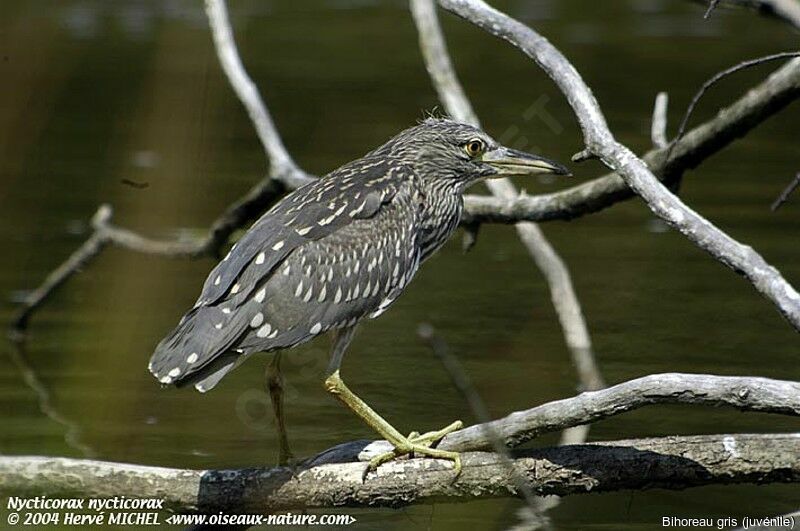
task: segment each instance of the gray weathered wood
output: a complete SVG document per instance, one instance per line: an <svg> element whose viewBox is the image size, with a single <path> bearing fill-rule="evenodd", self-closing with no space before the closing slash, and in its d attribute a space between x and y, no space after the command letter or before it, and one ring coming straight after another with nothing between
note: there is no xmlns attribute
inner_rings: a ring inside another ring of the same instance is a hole
<svg viewBox="0 0 800 531"><path fill-rule="evenodd" d="M208 514L218 511L260 513L302 508L359 507L396 507L417 503L516 496L516 487L508 469L496 454L471 452L463 455L463 472L454 480L451 463L429 459L412 459L389 462L364 478L365 463L335 463L294 470L287 468L222 470L185 470L66 458L0 456L0 494L16 496L32 495L96 497L162 498L166 507L175 510L199 510ZM529 450L515 454L514 470L539 494L565 495L631 489L661 488L678 489L712 484L790 482L800 482L800 433L715 435L627 440Z"/></svg>

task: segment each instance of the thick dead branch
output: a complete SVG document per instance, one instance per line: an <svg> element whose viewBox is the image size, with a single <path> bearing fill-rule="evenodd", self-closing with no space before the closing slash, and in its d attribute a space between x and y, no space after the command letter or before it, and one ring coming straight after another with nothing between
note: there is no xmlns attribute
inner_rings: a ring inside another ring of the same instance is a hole
<svg viewBox="0 0 800 531"><path fill-rule="evenodd" d="M528 410L515 412L501 419L492 421L491 428L508 446L515 447L542 434L596 421L652 404L689 404L714 406L727 405L743 411L755 411L800 416L800 383L753 377L733 377L693 374L666 373L647 376L612 386L605 389L583 393L575 397L548 403ZM485 435L485 430L479 426L471 426L446 436L438 446L443 449L459 451L472 450L489 450L492 442Z"/></svg>
<svg viewBox="0 0 800 531"><path fill-rule="evenodd" d="M450 464L430 459L412 459L390 462L363 478L366 463L332 463L294 470L287 468L223 470L185 470L65 458L0 456L0 492L7 495L46 494L51 497L102 498L116 496L163 499L167 508L180 511L262 513L301 508L358 507L397 507L418 503L516 496L518 491L508 471L496 454L473 452L463 454L463 471L455 481ZM734 434L628 440L529 450L515 453L513 468L536 493L563 495L631 489L661 488L678 489L713 484L791 482L800 482L800 434Z"/></svg>
<svg viewBox="0 0 800 531"><path fill-rule="evenodd" d="M796 330L800 331L800 294L785 280L777 269L766 262L752 247L739 243L689 207L667 189L655 176L644 161L615 139L608 127L596 99L572 64L548 41L530 28L479 0L439 0L444 7L488 32L509 42L531 58L550 76L566 97L577 118L583 133L586 149L600 157L604 164L619 174L628 186L643 199L653 212L717 260L748 279L761 294L773 303L784 317Z"/></svg>
<svg viewBox="0 0 800 531"><path fill-rule="evenodd" d="M520 495L514 476L519 476L536 494L567 494L624 489L679 488L720 483L800 481L800 434L744 435L719 435L616 441L514 452L511 470L497 454L476 452L491 446L485 434L493 430L509 446L520 444L538 434L604 418L650 404L669 403L728 405L744 410L800 416L800 384L769 379L699 375L665 374L653 375L516 413L485 425L476 425L447 436L439 447L463 451L463 473L454 481L451 464L437 459L404 459L385 464L363 478L367 459L386 449L387 441L355 441L339 445L292 468L228 470L183 470L61 458L0 456L0 493L8 495L45 494L52 496L108 497L113 496L163 498L168 506L177 510L264 512L303 507L370 506L398 506L419 502Z"/></svg>
<svg viewBox="0 0 800 531"><path fill-rule="evenodd" d="M800 96L800 60L793 60L773 73L766 80L754 87L733 104L719 111L714 118L689 131L673 146L670 158L666 159L667 149L654 149L642 157L654 174L667 183L686 170L693 168L737 139L743 136L765 120L783 109ZM620 201L634 197L634 193L615 172L588 182L555 193L532 196L521 195L510 201L484 196L468 195L465 199L466 212L464 223L477 222L515 223L522 220L543 221L558 219L568 220L605 209Z"/></svg>

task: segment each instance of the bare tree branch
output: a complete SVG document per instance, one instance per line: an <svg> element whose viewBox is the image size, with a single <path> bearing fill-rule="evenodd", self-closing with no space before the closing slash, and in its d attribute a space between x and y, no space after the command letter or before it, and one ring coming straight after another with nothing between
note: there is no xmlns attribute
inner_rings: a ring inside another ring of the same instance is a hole
<svg viewBox="0 0 800 531"><path fill-rule="evenodd" d="M683 171L693 168L737 139L743 136L766 119L781 110L800 96L800 60L793 60L773 73L764 81L750 90L733 104L719 111L715 118L687 132L681 140L674 144L671 157L667 160L667 149L655 149L641 157L658 177L668 183ZM465 211L464 223L481 223L485 222L512 223L523 220L544 221L559 219L568 220L605 209L620 201L636 196L615 172L607 175L555 193L532 196L520 195L512 201L483 196L469 195L465 197Z"/></svg>
<svg viewBox="0 0 800 531"><path fill-rule="evenodd" d="M788 201L789 197L800 184L800 172L798 172L792 180L781 193L771 205L771 209L773 212L780 208L784 203Z"/></svg>
<svg viewBox="0 0 800 531"><path fill-rule="evenodd" d="M537 225L529 222L515 224L518 235L547 280L552 300L568 346L574 358L579 359L584 352L593 357L590 337L579 301L575 293L569 272L563 261ZM457 78L448 54L433 0L410 0L411 10L418 29L420 45L427 69L439 96L449 114L459 120L479 126L479 121ZM519 194L508 178L488 180L486 184L493 196L507 200L513 200Z"/></svg>
<svg viewBox="0 0 800 531"><path fill-rule="evenodd" d="M475 418L484 431L485 438L491 442L491 447L505 468L516 489L519 496L523 498L530 508L536 510L536 500L533 493L522 476L515 469L511 452L491 426L491 419L488 408L475 389L469 377L464 371L457 358L451 354L445 341L436 334L432 326L428 324L421 324L418 329L418 335L429 347L432 352L437 356L444 367L454 386L461 394L467 403Z"/></svg>
<svg viewBox="0 0 800 531"><path fill-rule="evenodd" d="M800 56L800 52L783 52L741 62L731 67L725 69L719 72L703 83L700 89L695 93L680 123L676 137L671 144L666 157L668 160L670 158L674 144L682 138L689 120L696 106L705 93L714 85L726 77L743 70L773 61L795 58Z"/></svg>
<svg viewBox="0 0 800 531"><path fill-rule="evenodd" d="M651 138L654 148L661 149L667 147L669 143L667 139L667 118L668 96L667 92L660 92L657 96L655 101L651 127Z"/></svg>
<svg viewBox="0 0 800 531"><path fill-rule="evenodd" d="M514 481L518 495L526 501L527 506L517 511L520 522L519 526L511 528L530 531L551 527L551 522L546 512L560 504L559 496L536 497L530 490L520 475L515 472L512 455L498 434L493 431L487 407L456 357L450 353L447 343L435 333L434 328L427 323L419 326L418 334L440 360L454 385L464 398L487 439L491 442L492 449L509 471L509 477ZM582 351L578 357L580 364L577 368L581 387L587 390L596 390L605 386L591 351ZM589 425L567 427L562 433L559 445L573 445L582 444L588 439Z"/></svg>
<svg viewBox="0 0 800 531"><path fill-rule="evenodd" d="M64 458L21 456L0 456L0 494L46 493L49 497L66 497L79 492L83 498L163 498L166 507L172 510L264 514L288 509L346 507L398 507L417 503L517 496L517 488L506 467L494 453L470 452L462 455L463 470L455 481L449 464L433 459L406 459L389 462L363 479L366 463L350 462L288 468L216 470L186 470ZM537 494L569 495L630 489L664 488L677 489L714 484L800 482L800 433L711 435L616 441L530 450L516 453L513 468Z"/></svg>
<svg viewBox="0 0 800 531"><path fill-rule="evenodd" d="M785 280L777 269L769 264L751 247L739 243L689 207L667 189L652 173L645 162L614 138L593 95L571 63L547 40L531 29L479 0L439 0L442 6L490 33L511 43L537 62L558 86L572 107L582 130L586 149L598 156L607 166L618 173L629 187L641 197L653 212L717 260L748 279L761 294L774 303L778 310L796 330L800 330L800 294Z"/></svg>
<svg viewBox="0 0 800 531"><path fill-rule="evenodd" d="M708 19L712 12L717 6L719 4L720 0L709 0L707 9L706 10L704 14L704 19Z"/></svg>
<svg viewBox="0 0 800 531"><path fill-rule="evenodd" d="M451 463L433 459L403 459L385 464L364 477L366 462L377 451L385 450L387 441L353 441L339 445L301 463L298 468L227 470L183 470L61 458L0 456L0 494L46 493L51 496L79 493L83 497L127 496L164 499L173 509L213 511L263 512L302 507L367 506L395 506L440 499L466 499L520 495L512 475L519 474L538 495L562 495L592 491L652 488L683 488L702 485L747 482L800 481L800 434L740 435L714 435L604 442L524 451L513 454L513 474L496 454L476 452L492 447L485 433L495 432L511 448L539 434L595 421L648 405L670 403L719 406L728 405L741 410L800 416L800 383L759 378L677 374L656 374L519 412L483 425L475 425L447 436L438 447L464 452L462 475L453 479Z"/></svg>
<svg viewBox="0 0 800 531"><path fill-rule="evenodd" d="M726 0L722 5L745 8L753 10L760 14L772 17L787 23L800 31L800 2L797 0ZM693 0L698 3L709 4L704 18L708 18L709 13L720 4L720 0L713 1L709 3L708 0Z"/></svg>
<svg viewBox="0 0 800 531"><path fill-rule="evenodd" d="M542 434L596 421L656 403L689 404L716 406L727 405L743 411L753 411L800 416L800 383L754 377L733 377L695 374L666 373L646 376L596 391L586 392L574 397L545 404L528 410L516 412L492 422L491 429L500 436L506 445L514 447L524 443ZM483 427L471 426L448 435L441 441L439 448L456 451L477 450L489 450L492 442L485 437Z"/></svg>
<svg viewBox="0 0 800 531"><path fill-rule="evenodd" d="M93 233L67 260L50 273L43 283L26 297L11 324L11 336L16 339L22 338L34 311L58 288L111 244L137 252L169 257L194 259L207 256L218 256L232 233L260 215L270 204L288 189L295 188L315 178L299 168L286 150L266 107L252 81L244 69L237 51L224 0L207 0L205 5L210 27L220 63L232 87L249 114L269 161L269 175L231 205L214 221L205 237L189 241L155 240L128 229L111 225L112 207L103 204L92 219Z"/></svg>
<svg viewBox="0 0 800 531"><path fill-rule="evenodd" d="M716 117L690 131L674 146L671 158L667 161L663 150L652 151L642 158L660 178L669 180L672 176L695 166L749 131L768 117L779 111L800 95L800 60L795 60L780 69L729 107L720 111ZM533 196L522 195L510 200L491 197L470 195L466 197L464 223L473 226L483 223L515 223L521 221L543 221L555 219L569 219L598 211L633 196L631 190L619 176L612 174L553 194ZM161 251L161 255L194 258L218 255L232 233L259 215L287 189L282 182L274 180L270 176L257 183L249 192L231 206L213 223L208 236L194 242L153 240L128 230L128 234L137 238L143 244L150 242L154 245L138 245ZM93 233L75 253L48 276L43 283L26 297L12 325L12 331L18 335L26 329L31 315L53 291L69 279L79 268L91 262L111 240ZM178 252L172 253L171 245L176 244Z"/></svg>
<svg viewBox="0 0 800 531"><path fill-rule="evenodd" d="M255 127L256 131L269 160L269 172L273 179L280 180L289 188L295 188L310 181L311 177L301 170L293 160L284 145L266 106L263 101L255 84L244 69L237 49L224 0L205 0L205 8L220 63L234 91L246 109Z"/></svg>

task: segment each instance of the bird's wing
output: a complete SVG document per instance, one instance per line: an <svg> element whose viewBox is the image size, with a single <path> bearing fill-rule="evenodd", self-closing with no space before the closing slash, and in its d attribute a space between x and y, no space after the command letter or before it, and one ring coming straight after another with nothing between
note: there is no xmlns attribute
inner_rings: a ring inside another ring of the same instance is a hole
<svg viewBox="0 0 800 531"><path fill-rule="evenodd" d="M411 171L405 167L389 165L384 158L372 160L365 158L349 164L289 194L260 218L236 244L228 255L209 274L196 306L214 304L231 291L245 290L248 294L256 285L252 280L270 272L292 251L303 244L320 239L357 219L365 219L374 216L380 207L390 201L396 192L396 174Z"/></svg>
<svg viewBox="0 0 800 531"><path fill-rule="evenodd" d="M373 218L395 199L401 183L416 182L413 174L408 167L387 164L386 159L366 157L340 168L324 178L309 184L286 196L251 227L226 257L212 270L195 305L168 336L161 341L151 359L149 369L163 383L184 383L231 369L238 354L231 352L252 329L258 306L266 297L258 292L276 276L277 268L297 251L315 242L319 242L361 221Z"/></svg>
<svg viewBox="0 0 800 531"><path fill-rule="evenodd" d="M381 208L372 218L356 220L334 233L296 249L268 279L261 283L251 301L240 307L250 319L250 330L238 345L245 353L250 352L289 347L306 341L328 330L351 326L361 319L379 315L394 301L416 272L420 260L419 231L420 197L411 183L399 187L392 200Z"/></svg>

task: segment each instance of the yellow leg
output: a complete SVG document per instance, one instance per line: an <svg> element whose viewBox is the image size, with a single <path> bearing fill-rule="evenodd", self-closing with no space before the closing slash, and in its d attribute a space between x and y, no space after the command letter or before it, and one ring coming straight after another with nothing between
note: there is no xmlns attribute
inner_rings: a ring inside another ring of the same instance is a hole
<svg viewBox="0 0 800 531"><path fill-rule="evenodd" d="M442 430L435 431L420 435L415 432L408 437L404 436L351 391L343 382L337 368L325 381L326 389L353 411L378 433L395 447L393 451L377 456L370 461L368 470L374 470L381 464L394 458L405 454L421 455L453 461L456 476L461 472L461 463L459 453L430 447L439 440L449 433L463 427L461 421L454 422Z"/></svg>

